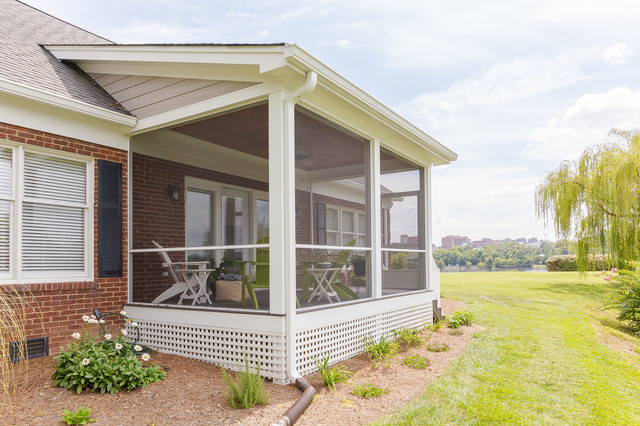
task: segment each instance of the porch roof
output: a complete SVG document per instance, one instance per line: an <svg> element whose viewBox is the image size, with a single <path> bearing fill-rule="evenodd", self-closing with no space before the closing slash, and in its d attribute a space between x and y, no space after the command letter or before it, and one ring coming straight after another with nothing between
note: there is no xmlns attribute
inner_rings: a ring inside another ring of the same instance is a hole
<svg viewBox="0 0 640 426"><path fill-rule="evenodd" d="M318 73L318 82L316 90L335 96L354 106L379 122L383 123L393 132L425 148L429 153L430 160L434 165L447 164L458 158L455 153L437 141L296 45L278 44L191 44L76 45L62 44L45 46L57 59L74 64L90 75L109 74L140 76L156 76L168 78L197 79L240 82L255 84L272 84L276 82L283 82L285 90L292 90L299 85L309 71ZM150 120L155 128L163 128L163 121L157 120ZM152 128L145 122L143 126L138 126L138 131L147 131Z"/></svg>

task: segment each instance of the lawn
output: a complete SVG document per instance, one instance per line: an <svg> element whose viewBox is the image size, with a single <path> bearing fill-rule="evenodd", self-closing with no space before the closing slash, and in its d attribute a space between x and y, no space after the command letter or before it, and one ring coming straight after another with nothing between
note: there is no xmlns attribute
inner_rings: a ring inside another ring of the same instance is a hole
<svg viewBox="0 0 640 426"><path fill-rule="evenodd" d="M614 287L593 274L561 273L486 272L482 273L453 273L441 275L443 296L467 302L466 309L474 314L474 321L487 328L467 347L465 355L454 361L444 375L427 387L425 393L404 409L376 424L591 424L621 425L640 424L640 340L627 334L624 326L615 320L615 312L601 310L602 297ZM603 336L628 350L625 354L602 343Z"/></svg>

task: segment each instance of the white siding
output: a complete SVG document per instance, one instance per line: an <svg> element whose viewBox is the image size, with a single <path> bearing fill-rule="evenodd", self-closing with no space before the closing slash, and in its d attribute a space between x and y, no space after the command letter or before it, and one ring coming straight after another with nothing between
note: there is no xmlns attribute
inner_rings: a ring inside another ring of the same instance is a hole
<svg viewBox="0 0 640 426"><path fill-rule="evenodd" d="M116 99L123 106L138 118L146 118L192 104L236 91L257 84L253 82L245 82L210 80L167 78L169 77L129 76L106 74L92 74L91 77Z"/></svg>

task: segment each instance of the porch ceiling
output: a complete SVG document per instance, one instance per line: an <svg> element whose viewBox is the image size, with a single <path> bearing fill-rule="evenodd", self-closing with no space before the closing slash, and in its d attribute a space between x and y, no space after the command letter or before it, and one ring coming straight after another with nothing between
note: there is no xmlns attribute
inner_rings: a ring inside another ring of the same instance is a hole
<svg viewBox="0 0 640 426"><path fill-rule="evenodd" d="M296 143L296 168L310 172L364 164L364 150L360 144L362 139L296 108L295 115ZM170 130L178 133L262 158L268 160L268 104L261 104L214 117L175 127Z"/></svg>

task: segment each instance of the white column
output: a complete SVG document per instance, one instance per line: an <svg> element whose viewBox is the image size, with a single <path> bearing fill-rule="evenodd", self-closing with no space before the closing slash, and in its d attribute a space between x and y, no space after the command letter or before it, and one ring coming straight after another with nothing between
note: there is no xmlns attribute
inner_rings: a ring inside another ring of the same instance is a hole
<svg viewBox="0 0 640 426"><path fill-rule="evenodd" d="M438 300L438 306L440 306L439 281L434 282L434 274L439 274L439 271L434 267L432 243L433 238L432 231L432 203L431 174L432 166L430 165L424 169L422 185L424 189L424 210L423 221L426 255L425 270L427 281L427 288L436 292L433 296L435 300Z"/></svg>
<svg viewBox="0 0 640 426"><path fill-rule="evenodd" d="M382 297L382 274L381 270L382 264L382 255L381 251L382 245L381 236L382 224L381 209L380 186L380 140L373 140L370 144L369 168L370 172L369 181L371 185L370 197L369 201L371 221L369 231L372 249L371 256L371 271L370 280L372 288L372 297L376 299Z"/></svg>
<svg viewBox="0 0 640 426"><path fill-rule="evenodd" d="M270 247L270 313L285 315L285 303L286 287L291 285L291 280L295 275L295 256L293 263L294 274L291 276L291 253L294 245L293 236L294 222L290 213L293 209L294 196L293 159L293 142L288 123L289 119L287 108L286 95L280 91L269 95L269 225Z"/></svg>

